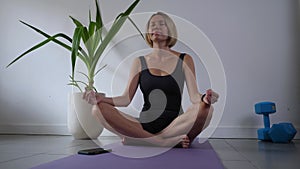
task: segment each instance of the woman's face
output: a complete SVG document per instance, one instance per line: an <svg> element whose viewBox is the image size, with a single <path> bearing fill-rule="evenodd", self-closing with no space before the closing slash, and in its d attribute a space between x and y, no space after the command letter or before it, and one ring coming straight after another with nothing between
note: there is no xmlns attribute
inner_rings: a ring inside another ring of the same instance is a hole
<svg viewBox="0 0 300 169"><path fill-rule="evenodd" d="M160 41L167 40L168 38L168 28L163 17L160 15L156 15L152 17L149 23L148 31L150 35L150 39L153 41Z"/></svg>

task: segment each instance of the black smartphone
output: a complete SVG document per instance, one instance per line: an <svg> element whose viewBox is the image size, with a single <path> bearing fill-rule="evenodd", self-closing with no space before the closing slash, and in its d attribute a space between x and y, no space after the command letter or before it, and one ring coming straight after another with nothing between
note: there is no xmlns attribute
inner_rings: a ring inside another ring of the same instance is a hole
<svg viewBox="0 0 300 169"><path fill-rule="evenodd" d="M99 154L108 153L112 151L111 149L105 149L98 147L100 148L95 148L82 150L78 151L78 154L87 155L94 155Z"/></svg>

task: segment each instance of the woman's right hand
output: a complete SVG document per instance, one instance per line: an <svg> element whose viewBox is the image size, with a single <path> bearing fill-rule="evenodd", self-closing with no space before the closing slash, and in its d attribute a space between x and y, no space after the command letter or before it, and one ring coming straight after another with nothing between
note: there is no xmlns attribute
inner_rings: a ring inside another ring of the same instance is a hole
<svg viewBox="0 0 300 169"><path fill-rule="evenodd" d="M213 104L218 101L219 96L216 92L211 89L208 89L206 92L206 94L203 100L204 100L205 103L211 105L209 104Z"/></svg>
<svg viewBox="0 0 300 169"><path fill-rule="evenodd" d="M96 93L95 91L91 90L89 91L85 91L83 95L83 99L85 100L90 104L95 105L102 101L103 97L104 99L104 94Z"/></svg>

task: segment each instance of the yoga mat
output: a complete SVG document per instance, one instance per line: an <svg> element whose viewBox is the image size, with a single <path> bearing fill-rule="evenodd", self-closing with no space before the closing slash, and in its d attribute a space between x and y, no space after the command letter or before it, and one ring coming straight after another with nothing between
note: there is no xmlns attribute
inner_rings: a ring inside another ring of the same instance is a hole
<svg viewBox="0 0 300 169"><path fill-rule="evenodd" d="M113 153L109 153L89 156L87 155L73 155L34 167L31 169L88 169L92 168L103 169L184 169L182 168L191 169L224 169L224 168L219 158L208 141L204 143L199 143L194 141L189 149L175 148L169 149L161 154L149 157L143 158L130 158L118 155ZM157 152L158 147L127 146L113 144L117 147L118 151L131 151L147 152L152 151Z"/></svg>

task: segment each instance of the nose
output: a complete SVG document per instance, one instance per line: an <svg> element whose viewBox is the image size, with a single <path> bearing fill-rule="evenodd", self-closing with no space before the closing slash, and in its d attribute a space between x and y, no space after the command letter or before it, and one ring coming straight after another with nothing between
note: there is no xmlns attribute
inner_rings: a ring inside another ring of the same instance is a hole
<svg viewBox="0 0 300 169"><path fill-rule="evenodd" d="M160 29L161 28L160 24L154 24L150 27L153 29Z"/></svg>
<svg viewBox="0 0 300 169"><path fill-rule="evenodd" d="M158 29L160 27L156 24L152 26L152 29Z"/></svg>

